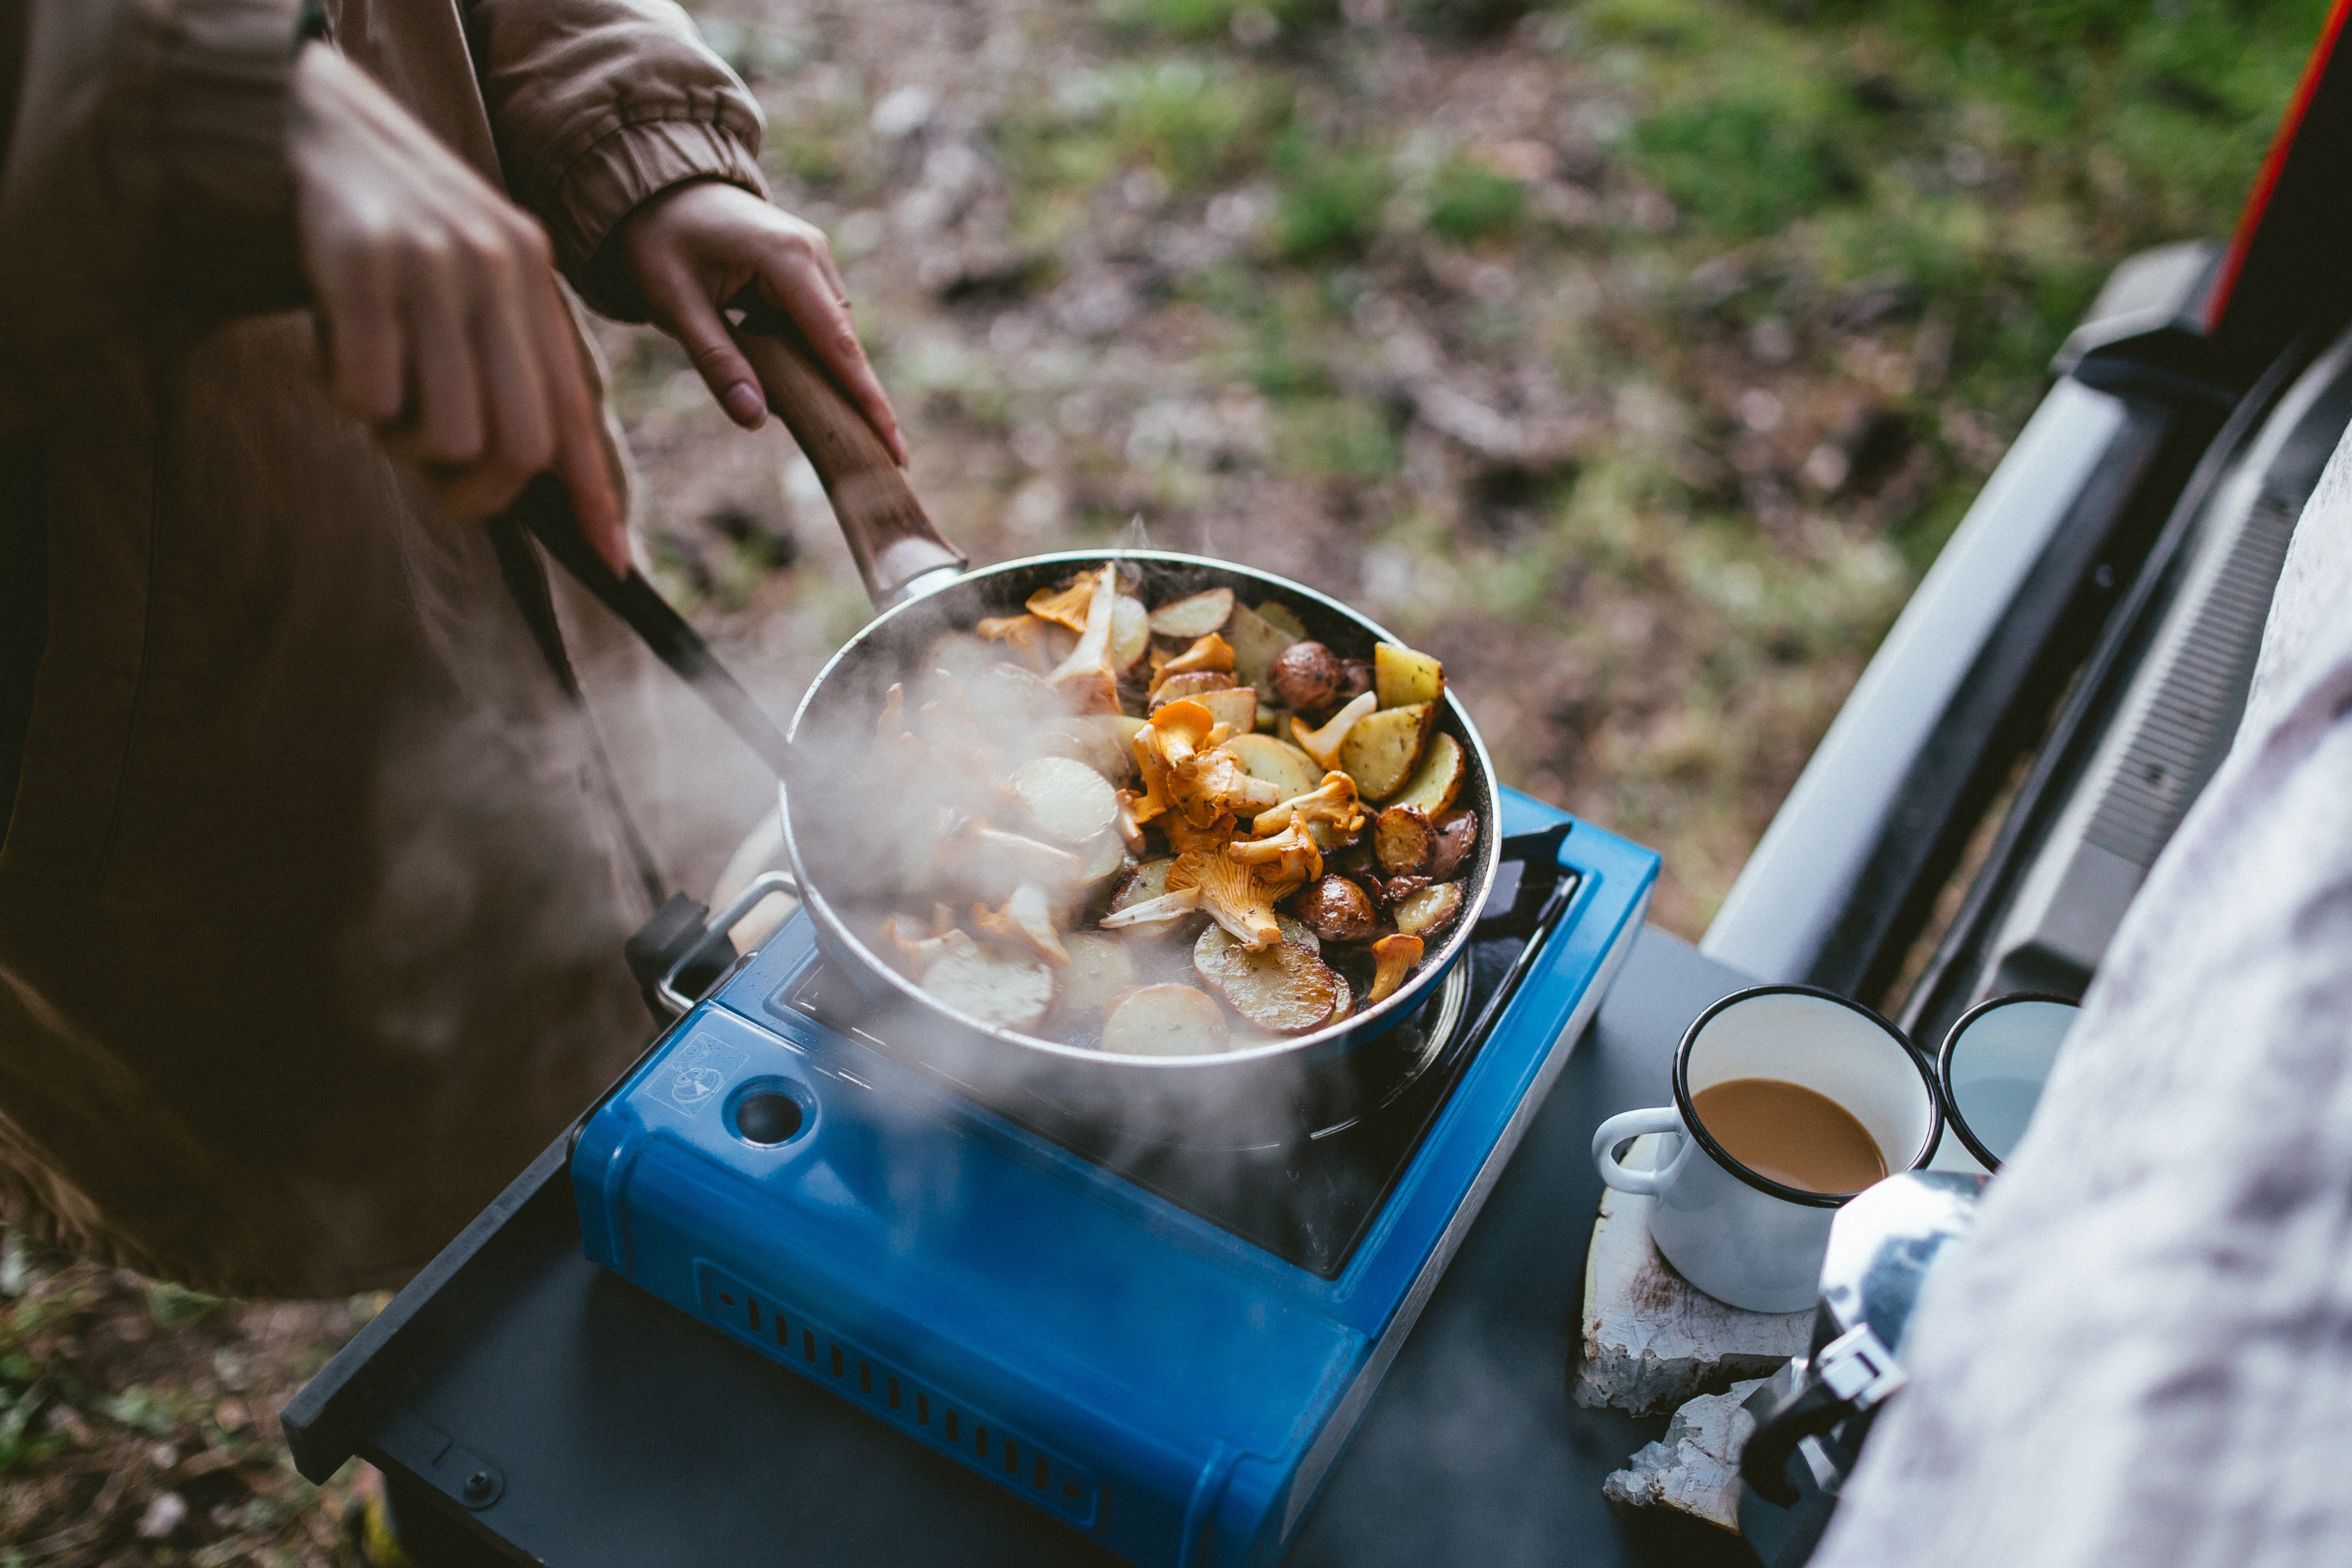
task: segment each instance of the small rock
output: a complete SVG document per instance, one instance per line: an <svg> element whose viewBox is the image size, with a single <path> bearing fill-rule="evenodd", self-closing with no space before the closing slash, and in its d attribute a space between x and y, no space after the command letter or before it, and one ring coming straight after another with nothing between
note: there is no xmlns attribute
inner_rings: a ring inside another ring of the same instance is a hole
<svg viewBox="0 0 2352 1568"><path fill-rule="evenodd" d="M1602 1484L1603 1496L1612 1502L1628 1508L1662 1507L1696 1517L1738 1534L1738 1457L1755 1427L1755 1420L1740 1405L1768 1379L1759 1378L1734 1384L1729 1392L1692 1399L1677 1410L1662 1441L1649 1444L1631 1457L1628 1467L1611 1474Z"/></svg>
<svg viewBox="0 0 2352 1568"><path fill-rule="evenodd" d="M135 1532L140 1540L161 1541L172 1535L186 1518L189 1511L187 1503L178 1493L167 1491L157 1495L152 1500L136 1527Z"/></svg>

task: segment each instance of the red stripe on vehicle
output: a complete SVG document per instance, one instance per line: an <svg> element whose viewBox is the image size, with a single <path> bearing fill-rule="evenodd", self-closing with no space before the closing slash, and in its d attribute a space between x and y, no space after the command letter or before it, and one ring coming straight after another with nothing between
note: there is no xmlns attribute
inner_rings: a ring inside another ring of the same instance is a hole
<svg viewBox="0 0 2352 1568"><path fill-rule="evenodd" d="M2260 228L2298 131L2319 85L2326 75L2352 5L2352 0L2336 0L2300 80L2294 98L2281 123L2239 220L2205 309L2207 333L2217 333L2255 235Z"/></svg>

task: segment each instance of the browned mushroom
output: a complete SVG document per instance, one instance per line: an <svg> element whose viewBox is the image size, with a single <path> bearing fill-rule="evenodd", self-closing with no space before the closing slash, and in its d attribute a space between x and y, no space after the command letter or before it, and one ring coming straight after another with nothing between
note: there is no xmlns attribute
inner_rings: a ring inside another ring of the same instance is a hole
<svg viewBox="0 0 2352 1568"><path fill-rule="evenodd" d="M1344 674L1342 663L1327 644L1312 641L1293 643L1275 657L1269 671L1269 680L1278 702L1300 713L1318 712L1333 705Z"/></svg>
<svg viewBox="0 0 2352 1568"><path fill-rule="evenodd" d="M1377 916L1370 899L1358 884L1338 874L1326 874L1295 900L1293 906L1299 919L1323 940L1337 942L1362 941L1370 938L1377 928Z"/></svg>
<svg viewBox="0 0 2352 1568"><path fill-rule="evenodd" d="M1429 873L1441 880L1451 877L1465 861L1476 844L1478 825L1475 812L1468 808L1457 808L1440 814L1433 821L1435 836Z"/></svg>

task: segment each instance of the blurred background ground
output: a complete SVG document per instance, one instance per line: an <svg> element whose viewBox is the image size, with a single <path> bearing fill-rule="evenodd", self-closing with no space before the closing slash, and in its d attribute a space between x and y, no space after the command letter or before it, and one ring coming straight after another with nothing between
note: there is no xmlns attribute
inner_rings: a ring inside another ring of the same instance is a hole
<svg viewBox="0 0 2352 1568"><path fill-rule="evenodd" d="M1655 919L1696 936L1875 644L2040 393L2046 361L2115 261L2148 244L2226 234L2326 10L2326 0L701 0L696 17L766 104L777 197L827 230L913 446L915 488L976 560L1138 538L1265 566L1352 601L1442 657L1509 781L1664 852ZM376 1303L225 1304L11 1247L0 1259L0 1563L336 1563L349 1480L321 1495L294 1478L275 1441L274 1409ZM643 483L643 524L663 585L784 704L867 612L813 475L780 432L736 433L666 340L616 326L604 336Z"/></svg>

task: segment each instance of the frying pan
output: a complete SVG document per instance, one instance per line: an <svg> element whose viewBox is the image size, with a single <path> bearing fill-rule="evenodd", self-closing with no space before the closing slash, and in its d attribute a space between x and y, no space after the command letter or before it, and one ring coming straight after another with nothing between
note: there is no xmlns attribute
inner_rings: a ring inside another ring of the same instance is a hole
<svg viewBox="0 0 2352 1568"><path fill-rule="evenodd" d="M887 909L861 896L860 860L875 847L858 768L824 763L855 737L870 737L888 685L913 677L934 638L991 616L1018 613L1034 590L1061 586L1075 570L1115 559L1141 573L1146 603L1224 585L1244 603L1282 602L1341 657L1370 658L1374 643L1401 641L1344 604L1286 579L1226 561L1160 550L1108 548L1025 558L976 570L938 532L874 431L816 363L793 325L779 312L739 299L738 340L780 415L822 480L877 615L827 662L803 696L788 734L782 732L637 570L620 578L585 545L559 485L544 476L526 491L515 512L572 574L618 614L779 774L784 844L819 947L878 1009L897 1021L893 1041L915 1048L959 1082L1019 1086L1065 1103L1147 1104L1171 1101L1245 1104L1410 1019L1462 956L1499 868L1498 804L1491 761L1475 726L1450 691L1443 698L1439 727L1463 747L1468 769L1458 801L1477 812L1480 838L1464 872L1465 914L1425 951L1422 966L1382 1002L1312 1031L1211 1056L1130 1056L1068 1045L983 1022L945 1007L878 956L869 942Z"/></svg>

